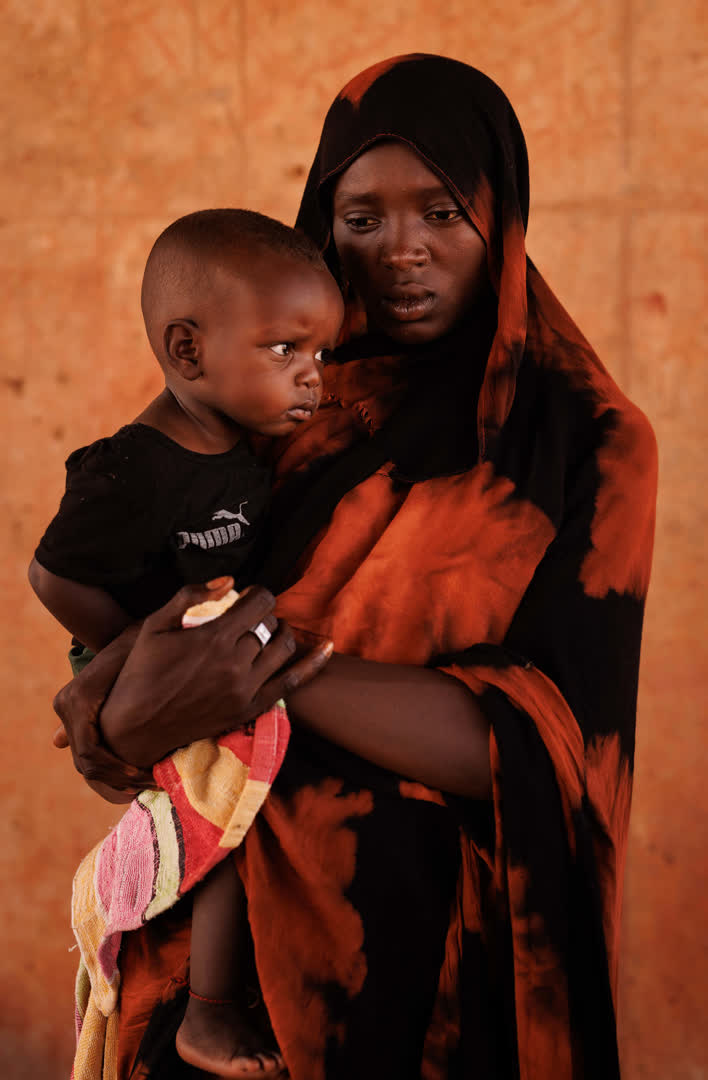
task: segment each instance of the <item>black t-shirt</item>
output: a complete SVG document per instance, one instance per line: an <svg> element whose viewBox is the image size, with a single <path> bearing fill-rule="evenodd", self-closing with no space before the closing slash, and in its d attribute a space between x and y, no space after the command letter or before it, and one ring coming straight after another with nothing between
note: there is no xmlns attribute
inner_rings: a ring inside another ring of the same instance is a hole
<svg viewBox="0 0 708 1080"><path fill-rule="evenodd" d="M59 511L47 529L35 553L38 562L52 573L78 582L105 588L129 614L140 618L165 603L183 583L200 583L225 574L233 575L238 586L248 584L238 576L255 545L270 497L270 470L257 461L243 439L226 454L208 455L187 450L155 429L139 423L124 426L115 435L74 451L66 461L67 481Z"/></svg>

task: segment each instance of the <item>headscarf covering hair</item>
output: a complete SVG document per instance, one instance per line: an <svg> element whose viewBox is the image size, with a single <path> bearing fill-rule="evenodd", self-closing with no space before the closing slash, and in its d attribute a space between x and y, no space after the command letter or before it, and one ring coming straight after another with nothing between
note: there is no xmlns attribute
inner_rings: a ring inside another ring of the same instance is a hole
<svg viewBox="0 0 708 1080"><path fill-rule="evenodd" d="M344 87L329 109L296 224L318 243L336 277L339 269L331 234L331 196L333 181L363 152L382 139L397 139L413 148L428 167L443 180L486 243L489 278L498 299L499 318L479 399L477 430L479 452L482 459L489 453L512 405L516 375L526 339L526 259L524 241L529 209L529 175L525 140L513 108L500 88L480 71L453 59L423 54L412 54L388 59L361 72ZM357 324L350 310L348 324Z"/></svg>

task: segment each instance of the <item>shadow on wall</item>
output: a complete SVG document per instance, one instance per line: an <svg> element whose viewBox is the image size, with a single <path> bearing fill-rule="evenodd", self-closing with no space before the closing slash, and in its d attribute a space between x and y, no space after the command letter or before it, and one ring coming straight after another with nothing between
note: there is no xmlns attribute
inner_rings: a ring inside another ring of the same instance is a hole
<svg viewBox="0 0 708 1080"><path fill-rule="evenodd" d="M31 1032L24 1036L16 1030L11 1030L3 1024L0 1028L0 1077L4 1080L62 1080L69 1077L71 1069L71 1051L63 1046L60 1051L48 1044L43 1048L31 1045L33 1040ZM3 1001L8 999L9 991L4 991L2 997ZM52 988L47 986L47 997L51 996ZM41 1007L47 1007L47 1002L42 1002Z"/></svg>

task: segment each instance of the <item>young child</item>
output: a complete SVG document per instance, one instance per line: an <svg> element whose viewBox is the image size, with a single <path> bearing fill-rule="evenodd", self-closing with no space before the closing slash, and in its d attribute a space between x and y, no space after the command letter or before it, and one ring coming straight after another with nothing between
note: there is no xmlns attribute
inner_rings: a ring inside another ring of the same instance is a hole
<svg viewBox="0 0 708 1080"><path fill-rule="evenodd" d="M244 433L284 436L309 419L320 404L322 363L336 342L343 316L342 296L315 246L304 236L278 222L251 211L226 209L195 212L171 224L154 243L144 271L141 300L148 339L165 375L165 388L136 419L113 435L76 451L67 459L67 487L58 512L40 542L30 568L30 582L44 605L77 639L98 652L133 620L145 616L166 602L182 584L204 582L227 574L246 585L246 562L255 545L269 498L270 472L253 456ZM284 1064L249 1019L239 968L248 949L246 903L233 860L224 860L207 877L194 895L189 1004L176 1040L179 1053L188 1062L223 1076L278 1075Z"/></svg>

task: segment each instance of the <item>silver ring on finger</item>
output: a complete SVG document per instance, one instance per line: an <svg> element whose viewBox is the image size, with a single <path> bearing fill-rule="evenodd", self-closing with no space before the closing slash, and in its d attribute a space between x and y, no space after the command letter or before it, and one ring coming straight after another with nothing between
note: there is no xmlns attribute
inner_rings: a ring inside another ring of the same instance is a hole
<svg viewBox="0 0 708 1080"><path fill-rule="evenodd" d="M258 640L262 649L270 641L272 634L263 621L248 629L248 632L253 634Z"/></svg>

